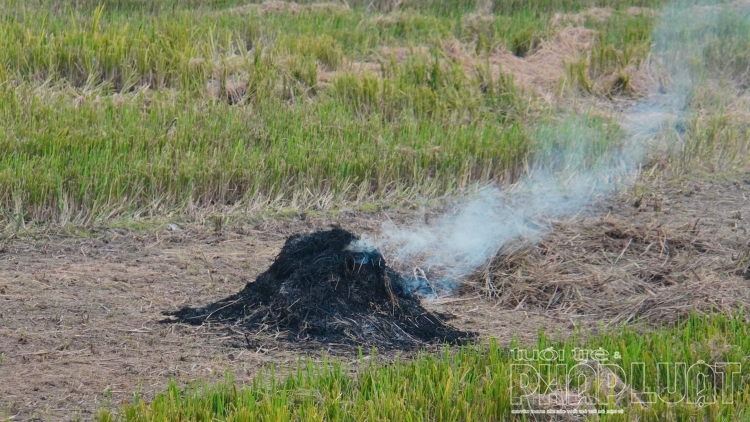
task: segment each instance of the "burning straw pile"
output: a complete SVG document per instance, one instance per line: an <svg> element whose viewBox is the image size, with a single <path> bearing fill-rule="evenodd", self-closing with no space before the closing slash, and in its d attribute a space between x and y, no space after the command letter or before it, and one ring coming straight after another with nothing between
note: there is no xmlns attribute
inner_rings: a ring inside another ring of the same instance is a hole
<svg viewBox="0 0 750 422"><path fill-rule="evenodd" d="M384 259L376 250L365 245L351 233L340 229L290 236L271 267L238 293L202 308L187 308L167 314L182 322L198 325L208 322L219 322L235 326L246 332L287 332L291 341L311 339L321 342L390 348L409 348L429 342L462 342L473 335L459 331L442 321L441 317L425 310L409 288L412 284L386 265Z"/></svg>

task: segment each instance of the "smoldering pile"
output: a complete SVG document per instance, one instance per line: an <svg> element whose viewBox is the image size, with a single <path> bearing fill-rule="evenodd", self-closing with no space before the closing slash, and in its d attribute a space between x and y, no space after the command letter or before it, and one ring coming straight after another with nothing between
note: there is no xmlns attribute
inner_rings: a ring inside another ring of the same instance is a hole
<svg viewBox="0 0 750 422"><path fill-rule="evenodd" d="M269 269L238 293L201 308L184 308L175 312L166 313L181 322L198 325L208 322L217 322L234 326L245 332L286 332L290 341L311 340L319 342L406 349L430 342L463 342L474 335L456 329L444 322L443 318L423 308L415 291L429 289L428 285L409 280L387 266L379 252L345 230L335 229L304 235L294 235L289 238Z"/></svg>

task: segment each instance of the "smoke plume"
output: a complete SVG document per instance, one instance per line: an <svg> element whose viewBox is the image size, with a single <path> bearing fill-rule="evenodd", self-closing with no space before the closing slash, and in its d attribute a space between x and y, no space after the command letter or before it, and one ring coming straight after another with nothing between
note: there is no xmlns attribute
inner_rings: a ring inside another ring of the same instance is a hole
<svg viewBox="0 0 750 422"><path fill-rule="evenodd" d="M617 186L626 186L631 182L649 153L659 146L655 134L666 129L685 114L687 102L696 84L696 72L703 64L703 49L714 32L718 14L710 7L697 17L693 7L682 3L671 5L662 12L659 23L651 34L654 44L652 52L663 85L659 93L625 110L620 117L620 129L609 131L585 117L572 116L561 122L539 126L531 136L538 147L533 159L534 164L516 185L502 190L495 187L484 188L463 201L461 205L431 222L400 227L392 222L385 223L377 237L364 240L378 249L394 264L414 268L418 266L425 271L447 279L456 279L471 273L498 253L509 240L516 238L537 239L549 229L550 221L579 212L597 195L605 195ZM617 148L602 146L601 138L617 137L623 141Z"/></svg>

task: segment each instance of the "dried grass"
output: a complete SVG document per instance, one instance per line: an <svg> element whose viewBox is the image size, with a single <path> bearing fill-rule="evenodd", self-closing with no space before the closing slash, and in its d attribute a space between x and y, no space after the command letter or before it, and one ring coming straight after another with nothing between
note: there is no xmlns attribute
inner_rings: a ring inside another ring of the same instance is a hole
<svg viewBox="0 0 750 422"><path fill-rule="evenodd" d="M298 3L282 1L268 1L258 4L249 4L228 9L220 13L228 13L240 15L244 15L253 12L258 12L262 14L288 13L295 14L305 11L314 12L341 12L349 9L343 4L332 2L323 2L304 5Z"/></svg>
<svg viewBox="0 0 750 422"><path fill-rule="evenodd" d="M360 75L367 75L375 77L379 77L381 74L381 65L378 63L369 62L351 61L344 60L339 70L333 71L327 69L323 66L318 66L317 78L319 86L324 86L337 77L346 73Z"/></svg>
<svg viewBox="0 0 750 422"><path fill-rule="evenodd" d="M530 55L524 58L517 57L506 49L497 49L491 52L489 57L474 55L470 47L455 40L444 44L443 48L449 58L455 62L462 63L468 69L474 70L478 64L489 62L493 79L499 79L501 72L512 75L516 84L520 88L530 89L542 97L549 99L560 80L566 73L566 64L580 59L582 54L586 54L590 49L595 39L595 31L580 27L566 27L550 39L541 41L539 47Z"/></svg>
<svg viewBox="0 0 750 422"><path fill-rule="evenodd" d="M484 271L473 278L473 284L498 300L498 306L507 309L524 309L565 314L571 317L592 317L610 324L626 323L639 319L655 324L670 324L692 312L703 313L714 310L728 312L750 303L750 285L746 268L750 260L750 247L747 243L747 230L730 209L741 208L745 200L735 195L719 195L716 200L724 204L727 209L710 209L710 202L700 202L705 206L693 213L672 217L670 209L670 200L667 195L639 196L628 199L606 216L595 219L580 219L554 223L554 229L539 242L520 241L506 247Z"/></svg>
<svg viewBox="0 0 750 422"><path fill-rule="evenodd" d="M614 10L608 7L604 8L595 7L578 13L556 13L549 22L553 26L582 26L589 20L599 23L602 23L614 13Z"/></svg>

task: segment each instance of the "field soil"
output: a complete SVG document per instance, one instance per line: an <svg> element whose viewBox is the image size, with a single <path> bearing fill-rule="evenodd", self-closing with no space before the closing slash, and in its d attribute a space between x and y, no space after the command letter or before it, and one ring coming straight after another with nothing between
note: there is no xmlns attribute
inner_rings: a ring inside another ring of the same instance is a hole
<svg viewBox="0 0 750 422"><path fill-rule="evenodd" d="M81 235L48 232L14 237L0 243L0 416L17 420L54 420L89 419L98 409L131 399L137 389L145 399L164 389L170 379L182 386L193 380L215 381L231 370L238 382L249 381L266 363L283 367L308 354L319 359L323 350L346 362L356 362L356 350L313 343L289 343L282 332L246 337L226 327L205 324L201 326L162 323L164 311L174 311L188 304L199 307L237 292L268 267L289 235L339 227L358 233L375 233L386 218L402 224L449 210L454 204L446 202L426 210L387 210L369 213L342 210L330 216L294 216L226 224L219 234L210 226L193 225L147 233L108 228ZM666 183L644 182L631 189L602 196L580 214L550 224L552 230L539 241L518 243L473 276L453 295L422 302L427 309L452 315L451 325L508 344L514 336L524 342L533 342L542 327L549 337L569 335L575 327L593 332L622 323L646 325L673 322L689 312L730 311L750 302L750 173L741 173L719 179L697 179ZM413 353L393 351L381 356L385 361ZM427 345L426 351L441 349L441 345Z"/></svg>

